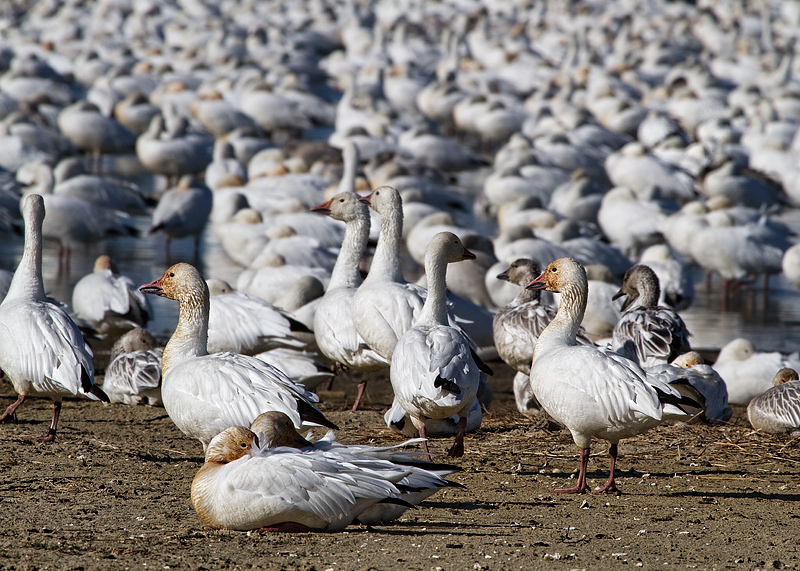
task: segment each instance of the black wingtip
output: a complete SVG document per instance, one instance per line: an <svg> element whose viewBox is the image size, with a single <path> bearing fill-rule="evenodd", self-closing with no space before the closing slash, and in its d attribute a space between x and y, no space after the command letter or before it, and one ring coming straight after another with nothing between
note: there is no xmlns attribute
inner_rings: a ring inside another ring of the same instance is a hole
<svg viewBox="0 0 800 571"><path fill-rule="evenodd" d="M493 370L483 361L473 349L470 349L471 355L479 370L485 374L491 376L495 375L494 374Z"/></svg>
<svg viewBox="0 0 800 571"><path fill-rule="evenodd" d="M447 391L457 395L461 394L461 390L455 382L445 379L438 375L434 383L434 388L442 388Z"/></svg>
<svg viewBox="0 0 800 571"><path fill-rule="evenodd" d="M335 430L339 430L338 426L326 418L321 411L309 403L301 399L297 399L298 412L302 421L308 423L326 427Z"/></svg>
<svg viewBox="0 0 800 571"><path fill-rule="evenodd" d="M103 402L109 403L110 399L100 387L94 383L88 371L82 367L81 370L81 386L83 391L87 394L91 394Z"/></svg>

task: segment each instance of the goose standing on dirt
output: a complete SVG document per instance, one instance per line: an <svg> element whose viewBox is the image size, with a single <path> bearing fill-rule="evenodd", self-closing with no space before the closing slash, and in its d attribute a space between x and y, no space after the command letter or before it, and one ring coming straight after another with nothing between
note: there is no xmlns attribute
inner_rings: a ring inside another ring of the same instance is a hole
<svg viewBox="0 0 800 571"><path fill-rule="evenodd" d="M459 431L448 453L449 457L461 457L464 451L463 439L469 410L476 398L482 374L474 357L474 353L461 331L448 325L445 289L445 272L448 263L474 259L475 255L466 249L455 234L444 232L433 237L426 253L425 266L429 287L426 301L413 326L400 337L395 348L390 371L390 376L396 399L407 413L422 438L426 438L425 418L446 418L454 414L459 415ZM422 446L431 460L426 440Z"/></svg>
<svg viewBox="0 0 800 571"><path fill-rule="evenodd" d="M369 236L370 218L367 207L354 192L341 192L326 202L313 207L312 211L326 214L332 218L344 222L346 226L343 242L326 291L316 308L313 330L318 347L325 356L338 363L362 372L378 371L388 367L390 362L368 346L358 333L353 322L352 310L357 289L361 282L359 263ZM356 411L367 384L365 379L359 383L357 396L352 410Z"/></svg>
<svg viewBox="0 0 800 571"><path fill-rule="evenodd" d="M11 382L19 396L0 416L0 423L16 420L16 411L30 393L53 398L53 415L48 434L36 440L43 442L54 441L63 397L79 395L108 402L108 397L94 382L94 370L91 351L78 328L61 306L47 300L42 282L42 225L45 215L44 201L40 195L32 194L23 199L22 210L25 226L25 243L22 257L13 278L7 294L0 307L0 367Z"/></svg>
<svg viewBox="0 0 800 571"><path fill-rule="evenodd" d="M607 349L576 344L576 335L585 310L588 290L586 272L580 263L570 258L561 258L549 264L543 273L528 285L561 294L561 302L556 316L538 338L532 362L530 380L534 395L547 413L569 429L580 452L580 468L576 485L567 489L556 489L553 493L580 493L588 490L586 478L591 440L595 437L610 441L611 470L606 484L593 492L617 492L614 475L619 440L638 435L671 418L688 418L689 414L682 406L700 407L698 402L681 396L677 389L667 383L649 379L636 363Z"/></svg>
<svg viewBox="0 0 800 571"><path fill-rule="evenodd" d="M314 405L318 397L293 382L279 370L254 357L231 353L207 354L209 309L209 295L207 285L198 271L190 264L180 263L169 267L160 278L150 283L140 286L140 291L176 300L180 303L179 322L163 353L162 364L162 400L169 416L183 433L201 441L205 450L213 437L229 426L248 425L259 414L268 410L279 410L287 414L298 427L303 423L336 428Z"/></svg>
<svg viewBox="0 0 800 571"><path fill-rule="evenodd" d="M137 289L134 283L129 277L119 274L109 255L101 255L95 261L93 272L80 279L73 288L72 307L76 316L84 320L102 335L116 338L137 326L144 327L150 318L152 312L148 298Z"/></svg>
<svg viewBox="0 0 800 571"><path fill-rule="evenodd" d="M670 363L679 355L691 350L688 330L683 320L676 311L668 307L659 306L660 287L658 277L650 267L645 265L637 265L626 271L620 290L613 296L614 300L626 295L622 308L623 312L612 333L612 349L629 358L637 361L644 369L659 364Z"/></svg>
<svg viewBox="0 0 800 571"><path fill-rule="evenodd" d="M798 372L790 368L782 368L775 375L772 387L760 395L752 399L748 405L747 410L748 418L754 429L769 433L781 433L790 432L794 433L800 429L800 382Z"/></svg>
<svg viewBox="0 0 800 571"><path fill-rule="evenodd" d="M517 407L520 412L527 414L541 410L532 393L528 377L533 356L534 347L539 336L556 315L556 308L542 303L540 289L527 289L525 286L541 274L538 264L533 260L520 257L496 278L520 286L521 290L510 303L500 308L494 317L493 328L495 346L501 359L518 372L514 379L514 390ZM594 345L592 341L581 327L576 335L579 344Z"/></svg>
<svg viewBox="0 0 800 571"><path fill-rule="evenodd" d="M358 516L358 521L364 525L381 525L397 519L411 506L416 506L443 487L457 485L444 479L443 476L461 470L455 466L421 461L416 451L402 449L414 444L420 443L421 439L412 439L391 447L376 447L368 445L348 445L337 442L332 431L313 443L308 441L299 434L287 416L274 410L259 415L249 427L256 434L261 442L270 448L282 446L328 452L327 457L338 457L344 462L358 463L366 457L390 462L411 472L396 484L403 492L400 497L401 503L378 503Z"/></svg>
<svg viewBox="0 0 800 571"><path fill-rule="evenodd" d="M269 441L261 443L252 431L242 426L230 426L213 438L206 451L205 462L192 481L191 500L199 517L208 527L239 530L265 529L275 531L339 531L347 527L362 513L382 500L397 500L402 495L395 485L411 472L392 463L367 457L358 463L344 462L322 450L298 450L287 447L269 448Z"/></svg>
<svg viewBox="0 0 800 571"><path fill-rule="evenodd" d="M102 386L112 403L141 404L153 406L161 406L161 364L163 349L156 346L156 341L152 334L138 326L123 335L112 346L109 363L106 369Z"/></svg>

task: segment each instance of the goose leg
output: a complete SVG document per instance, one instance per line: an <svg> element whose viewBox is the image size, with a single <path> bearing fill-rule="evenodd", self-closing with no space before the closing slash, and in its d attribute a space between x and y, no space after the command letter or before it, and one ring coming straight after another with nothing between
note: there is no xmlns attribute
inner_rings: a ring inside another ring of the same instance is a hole
<svg viewBox="0 0 800 571"><path fill-rule="evenodd" d="M603 487L593 490L592 493L613 492L617 492L618 490L615 484L614 477L615 464L616 462L618 448L616 443L610 445L609 450L609 455L611 458L611 463L609 479Z"/></svg>
<svg viewBox="0 0 800 571"><path fill-rule="evenodd" d="M422 446L427 458L427 462L432 462L432 458L428 448L427 436L424 424L418 428L420 438L423 438Z"/></svg>
<svg viewBox="0 0 800 571"><path fill-rule="evenodd" d="M554 488L553 493L584 493L587 489L586 476L588 465L590 450L589 448L582 448L580 452L580 468L576 484L573 488L555 489Z"/></svg>
<svg viewBox="0 0 800 571"><path fill-rule="evenodd" d="M38 442L51 442L55 441L56 437L56 431L57 423L59 418L61 407L61 402L54 402L52 405L53 413L52 422L47 434L44 436L33 439Z"/></svg>
<svg viewBox="0 0 800 571"><path fill-rule="evenodd" d="M357 410L366 388L367 380L362 380L358 385L356 398L353 406L350 412L354 412Z"/></svg>
<svg viewBox="0 0 800 571"><path fill-rule="evenodd" d="M455 438L453 445L448 452L448 456L453 458L462 457L464 453L464 438L467 422L467 416L460 416L458 424L459 426L459 430Z"/></svg>
<svg viewBox="0 0 800 571"><path fill-rule="evenodd" d="M16 401L10 405L9 405L0 418L0 423L5 423L16 422L16 409L23 403L27 396L27 393L21 393Z"/></svg>

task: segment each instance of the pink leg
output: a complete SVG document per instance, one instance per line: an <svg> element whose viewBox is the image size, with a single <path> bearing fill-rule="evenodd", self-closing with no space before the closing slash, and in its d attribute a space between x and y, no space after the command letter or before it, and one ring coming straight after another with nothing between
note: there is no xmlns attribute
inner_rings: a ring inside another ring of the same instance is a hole
<svg viewBox="0 0 800 571"><path fill-rule="evenodd" d="M455 438L453 445L448 452L448 456L453 458L462 457L464 453L464 438L467 421L467 417L459 417L459 430Z"/></svg>
<svg viewBox="0 0 800 571"><path fill-rule="evenodd" d="M366 388L367 381L363 379L358 385L357 395L353 406L350 412L354 412L357 410Z"/></svg>
<svg viewBox="0 0 800 571"><path fill-rule="evenodd" d="M16 409L23 403L26 398L27 394L25 393L21 393L16 401L7 407L7 408L3 414L0 418L0 422L5 423L16 422Z"/></svg>
<svg viewBox="0 0 800 571"><path fill-rule="evenodd" d="M44 436L33 439L34 441L41 442L54 442L56 438L56 429L60 413L61 407L61 402L54 402L52 405L53 413L52 422L47 434Z"/></svg>
<svg viewBox="0 0 800 571"><path fill-rule="evenodd" d="M420 438L426 439L422 443L423 449L427 457L427 462L432 462L432 458L429 451L428 446L427 437L425 429L423 424L423 426L419 428L419 432Z"/></svg>
<svg viewBox="0 0 800 571"><path fill-rule="evenodd" d="M587 489L586 478L590 449L586 448L580 450L580 466L579 473L576 484L573 488L555 489L554 488L553 493L584 493Z"/></svg>
<svg viewBox="0 0 800 571"><path fill-rule="evenodd" d="M609 454L611 458L611 465L609 478L603 487L593 490L592 493L613 492L619 492L614 481L614 473L617 454L617 444L615 443L610 445L609 450Z"/></svg>

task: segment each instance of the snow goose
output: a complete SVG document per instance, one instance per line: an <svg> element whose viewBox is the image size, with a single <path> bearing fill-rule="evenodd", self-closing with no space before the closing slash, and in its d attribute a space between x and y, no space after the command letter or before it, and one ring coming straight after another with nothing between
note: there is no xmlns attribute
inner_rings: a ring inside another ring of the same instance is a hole
<svg viewBox="0 0 800 571"><path fill-rule="evenodd" d="M795 433L800 427L800 380L796 370L788 368L782 368L776 374L773 380L773 386L760 395L752 399L748 405L747 410L748 418L754 429L769 433L781 433L790 432Z"/></svg>
<svg viewBox="0 0 800 571"><path fill-rule="evenodd" d="M312 391L324 381L328 382L332 379L333 374L328 366L320 361L317 353L286 348L278 348L257 354L256 357L284 372L290 379Z"/></svg>
<svg viewBox="0 0 800 571"><path fill-rule="evenodd" d="M353 322L352 308L357 289L361 282L359 267L361 258L369 236L370 218L367 207L354 192L341 192L326 202L315 206L310 210L330 216L345 223L346 227L343 243L326 291L316 308L313 328L318 347L325 356L334 361L362 372L369 372L388 368L389 361L370 348L358 333ZM363 379L359 384L357 396L352 410L357 409L367 382Z"/></svg>
<svg viewBox="0 0 800 571"><path fill-rule="evenodd" d="M208 353L231 352L252 355L280 347L301 348L306 344L293 336L293 331L308 332L306 327L293 319L289 314L262 299L255 296L234 290L231 285L222 280L213 278L207 280L210 298L208 337Z"/></svg>
<svg viewBox="0 0 800 571"><path fill-rule="evenodd" d="M207 285L198 271L190 264L180 263L171 267L157 280L140 286L140 291L176 300L180 305L178 326L164 349L162 361L162 400L169 416L182 432L201 441L205 450L214 436L229 426L248 424L259 414L267 410L280 410L286 413L298 427L304 422L336 428L313 404L317 397L291 381L285 374L255 357L229 353L207 354L209 310L209 295Z"/></svg>
<svg viewBox="0 0 800 571"><path fill-rule="evenodd" d="M716 370L706 363L701 355L695 351L690 351L677 357L670 365L686 370L685 380L705 398L703 415L705 420L713 424L727 421L731 418L733 410L728 406L728 394L725 382ZM650 368L648 375L654 370Z"/></svg>
<svg viewBox="0 0 800 571"><path fill-rule="evenodd" d="M413 439L391 447L375 447L367 445L348 445L337 442L331 430L324 437L312 443L301 436L285 414L274 411L269 411L259 415L249 427L258 437L260 442L267 440L269 449L284 446L306 450L325 451L330 458L339 458L344 462L358 463L367 457L390 462L408 470L409 474L397 483L398 488L404 491L400 497L401 503L378 503L358 516L358 522L364 525L376 525L385 524L397 519L411 506L417 505L440 489L453 484L442 477L460 469L454 466L421 461L416 451L405 451L400 448L419 443L420 439Z"/></svg>
<svg viewBox="0 0 800 571"><path fill-rule="evenodd" d="M387 360L391 359L398 338L411 327L424 302L424 288L406 282L403 276L399 253L403 221L401 197L397 190L384 185L365 198L373 209L381 213L381 227L378 242L368 274L354 296L352 307L353 322L358 333L371 348Z"/></svg>
<svg viewBox="0 0 800 571"><path fill-rule="evenodd" d="M341 531L363 512L381 500L400 498L400 492L394 484L409 474L408 470L388 462L366 457L358 463L346 462L321 450L298 450L286 447L268 448L269 442L260 443L257 436L247 428L238 425L226 428L212 439L206 451L205 462L193 479L191 487L191 500L200 518L208 527L239 530L263 529L277 531Z"/></svg>
<svg viewBox="0 0 800 571"><path fill-rule="evenodd" d="M179 181L177 186L165 192L161 197L153 212L148 233L165 232L165 254L169 256L171 238L193 236L195 245L195 256L199 254L200 235L204 229L211 213L213 201L213 193L208 187L191 175L184 175Z"/></svg>
<svg viewBox="0 0 800 571"><path fill-rule="evenodd" d="M149 301L136 287L134 283L129 277L119 274L117 268L108 255L101 255L95 261L93 272L83 277L75 284L72 294L72 309L76 316L85 321L101 335L115 338L137 326L145 326L152 313Z"/></svg>
<svg viewBox="0 0 800 571"><path fill-rule="evenodd" d="M610 242L620 248L628 257L635 257L642 248L664 241L658 229L665 217L654 202L640 199L631 189L624 187L617 187L608 191L603 198L598 213L598 222L604 234Z"/></svg>
<svg viewBox="0 0 800 571"><path fill-rule="evenodd" d="M623 313L613 329L611 348L630 359L636 361L645 369L657 364L670 363L679 355L691 350L688 330L682 318L671 308L658 305L660 287L657 275L648 265L636 265L626 272L620 289L611 299L617 299L626 295L622 308Z"/></svg>
<svg viewBox="0 0 800 571"><path fill-rule="evenodd" d="M463 247L459 238L452 233L442 232L433 238L426 254L425 264L429 287L426 301L413 326L402 335L397 342L392 359L390 375L395 397L420 433L420 437L425 438L425 418L446 418L454 414L459 415L459 431L448 453L450 457L461 457L464 451L463 439L466 428L468 411L476 398L482 374L467 340L459 330L448 325L446 299L445 271L448 263L474 259L474 255ZM427 441L422 444L430 461Z"/></svg>
<svg viewBox="0 0 800 571"><path fill-rule="evenodd" d="M156 115L152 119L148 129L137 138L135 147L137 156L142 165L151 172L165 176L173 180L184 175L198 173L204 170L212 160L212 151L213 141L210 137L191 134L187 133L185 123L186 119L179 120L177 127L169 132L165 132L165 121L163 115Z"/></svg>
<svg viewBox="0 0 800 571"><path fill-rule="evenodd" d="M23 198L22 209L25 225L25 243L22 257L16 270L7 294L0 307L0 367L11 382L19 396L0 416L0 421L6 422L15 420L17 410L30 393L53 398L53 415L48 434L36 440L44 442L54 441L63 397L79 395L108 402L108 397L94 382L94 370L91 351L78 328L61 306L50 302L45 295L42 278L42 226L45 215L44 201L40 195L33 194Z"/></svg>
<svg viewBox="0 0 800 571"><path fill-rule="evenodd" d="M95 158L95 171L102 170L101 160L102 154L112 154L132 151L136 143L136 135L115 119L101 114L97 106L85 100L74 103L67 107L58 115L58 126L61 132L79 148Z"/></svg>
<svg viewBox="0 0 800 571"><path fill-rule="evenodd" d="M778 352L757 352L752 342L744 338L735 338L722 347L713 366L726 383L730 404L747 405L750 400L766 391L771 385L775 372L784 367L789 367L797 369L800 365L800 358L797 353L785 356Z"/></svg>
<svg viewBox="0 0 800 571"><path fill-rule="evenodd" d="M505 271L497 275L497 279L510 282L522 288L514 299L508 304L500 308L494 317L493 328L495 346L502 360L519 373L514 379L514 390L518 411L525 413L536 412L540 410L535 400L531 401L528 378L536 340L556 314L556 309L542 302L540 289L528 289L524 287L540 275L539 265L533 260L521 258L511 263ZM592 345L593 341L587 337L582 327L577 334L578 343Z"/></svg>
<svg viewBox="0 0 800 571"><path fill-rule="evenodd" d="M657 244L644 249L639 259L639 263L649 266L657 275L661 290L658 302L659 305L668 305L676 310L687 309L694 300L694 285L688 267L676 258L670 246L666 244Z"/></svg>
<svg viewBox="0 0 800 571"><path fill-rule="evenodd" d="M111 350L110 360L105 372L102 387L105 393L109 396L110 402L128 404L143 404L153 406L161 406L161 362L163 349L157 346L154 336L140 327L136 327L123 335L115 342Z"/></svg>
<svg viewBox="0 0 800 571"><path fill-rule="evenodd" d="M587 490L586 477L591 440L595 437L610 441L611 474L605 485L593 492L618 491L613 478L619 439L635 436L671 418L689 418L684 406L699 407L698 402L685 398L672 386L656 379L650 381L638 364L607 349L585 345L577 345L576 336L586 305L588 285L585 269L575 259L563 258L550 263L543 273L528 285L561 294L561 302L556 316L538 338L532 360L530 380L534 394L545 411L557 421L567 427L580 451L580 468L576 485L568 489L556 489L553 493L579 493Z"/></svg>

